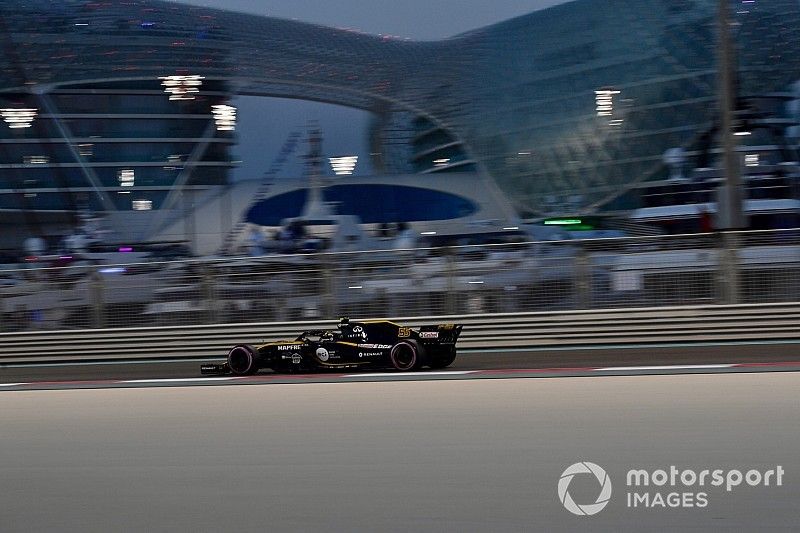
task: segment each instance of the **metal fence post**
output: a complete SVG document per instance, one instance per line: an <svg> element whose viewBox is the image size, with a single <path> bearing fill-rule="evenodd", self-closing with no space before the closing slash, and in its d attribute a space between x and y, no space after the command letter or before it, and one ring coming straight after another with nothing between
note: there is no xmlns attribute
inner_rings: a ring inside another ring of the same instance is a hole
<svg viewBox="0 0 800 533"><path fill-rule="evenodd" d="M6 319L11 315L10 310L7 314L3 300L4 295L0 293L0 333L11 330L11 321Z"/></svg>
<svg viewBox="0 0 800 533"><path fill-rule="evenodd" d="M329 319L333 319L337 318L336 294L336 280L333 272L334 268L331 254L322 254L319 263L323 282L322 287L323 293L322 297L323 309L323 317Z"/></svg>
<svg viewBox="0 0 800 533"><path fill-rule="evenodd" d="M587 308L591 306L591 272L589 255L585 249L581 247L578 252L575 261L574 275L575 277L574 281L575 299L577 308Z"/></svg>
<svg viewBox="0 0 800 533"><path fill-rule="evenodd" d="M99 271L96 270L92 272L90 283L90 292L91 322L91 327L98 329L105 327L106 321L104 299L104 283L103 278Z"/></svg>
<svg viewBox="0 0 800 533"><path fill-rule="evenodd" d="M216 290L215 277L212 265L204 265L202 268L202 292L205 309L205 324L212 324L218 323L218 304L216 296Z"/></svg>
<svg viewBox="0 0 800 533"><path fill-rule="evenodd" d="M735 232L725 232L721 234L720 248L719 250L720 264L718 265L722 291L723 299L722 303L729 304L736 304L740 303L741 297L741 284L738 253L739 243L739 235Z"/></svg>
<svg viewBox="0 0 800 533"><path fill-rule="evenodd" d="M445 250L445 272L444 272L446 281L445 308L447 314L452 315L457 314L457 310L458 304L457 300L458 296L456 293L456 273L454 252L452 248L448 247Z"/></svg>

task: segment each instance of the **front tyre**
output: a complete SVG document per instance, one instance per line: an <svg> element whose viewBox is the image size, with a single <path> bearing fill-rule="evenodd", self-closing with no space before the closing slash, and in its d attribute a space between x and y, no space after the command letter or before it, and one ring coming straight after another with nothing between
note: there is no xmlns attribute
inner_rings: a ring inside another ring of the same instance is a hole
<svg viewBox="0 0 800 533"><path fill-rule="evenodd" d="M256 350L252 346L246 345L236 345L228 352L228 365L231 371L235 375L250 375L254 374L258 371L257 354Z"/></svg>
<svg viewBox="0 0 800 533"><path fill-rule="evenodd" d="M394 369L402 372L414 370L420 368L423 364L424 353L422 347L415 340L409 340L396 343L392 348L390 352L390 361Z"/></svg>

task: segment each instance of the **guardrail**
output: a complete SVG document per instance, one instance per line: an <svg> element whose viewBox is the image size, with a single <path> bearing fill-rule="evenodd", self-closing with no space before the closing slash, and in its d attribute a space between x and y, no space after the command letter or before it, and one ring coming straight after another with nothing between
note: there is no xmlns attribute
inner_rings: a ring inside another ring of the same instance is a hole
<svg viewBox="0 0 800 533"><path fill-rule="evenodd" d="M622 309L396 318L397 322L414 326L429 323L453 322L466 325L458 348L529 348L639 344L673 342L757 341L762 340L800 340L800 303L785 304L765 304ZM336 321L286 322L109 329L0 333L0 364L49 361L68 362L139 359L223 357L230 346L236 343L254 343L295 337L302 330L336 326Z"/></svg>

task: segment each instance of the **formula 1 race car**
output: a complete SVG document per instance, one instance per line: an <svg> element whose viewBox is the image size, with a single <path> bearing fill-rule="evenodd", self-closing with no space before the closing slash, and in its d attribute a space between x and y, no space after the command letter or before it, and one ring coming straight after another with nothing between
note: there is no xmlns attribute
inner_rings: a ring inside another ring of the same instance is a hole
<svg viewBox="0 0 800 533"><path fill-rule="evenodd" d="M202 374L219 374L250 375L264 368L283 373L311 372L329 369L393 369L399 371L411 371L426 367L439 370L452 364L456 357L456 342L464 326L449 324L429 325L415 329L384 320L353 322L346 318L341 320L336 329L315 330L305 331L294 340L283 340L255 346L240 344L229 350L226 363L201 365Z"/></svg>

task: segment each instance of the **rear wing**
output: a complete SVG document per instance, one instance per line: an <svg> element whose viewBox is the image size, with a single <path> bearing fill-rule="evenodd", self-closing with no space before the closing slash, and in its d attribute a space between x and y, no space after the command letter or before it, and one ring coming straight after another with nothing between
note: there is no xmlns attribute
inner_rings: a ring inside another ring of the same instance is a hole
<svg viewBox="0 0 800 533"><path fill-rule="evenodd" d="M419 337L421 341L425 342L441 344L455 344L463 329L463 325L449 324L439 324L437 325L427 325L419 327Z"/></svg>

